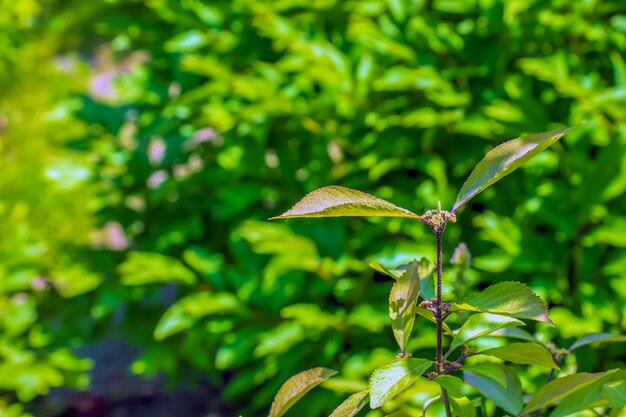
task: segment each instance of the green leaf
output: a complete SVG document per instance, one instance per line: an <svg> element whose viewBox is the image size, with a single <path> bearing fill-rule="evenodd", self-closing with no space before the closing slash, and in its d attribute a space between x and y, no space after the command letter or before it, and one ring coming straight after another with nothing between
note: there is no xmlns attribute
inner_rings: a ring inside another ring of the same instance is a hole
<svg viewBox="0 0 626 417"><path fill-rule="evenodd" d="M460 329L457 331L456 335L451 344L450 351L451 351L464 344L479 337L489 334L499 329L506 327L523 325L524 323L519 320L509 317L485 313L480 313L470 316Z"/></svg>
<svg viewBox="0 0 626 417"><path fill-rule="evenodd" d="M130 252L127 258L118 268L123 285L142 285L155 283L159 284L168 283L194 284L196 280L195 274L176 259L156 253L140 252Z"/></svg>
<svg viewBox="0 0 626 417"><path fill-rule="evenodd" d="M609 374L586 386L583 390L579 390L563 398L552 412L549 417L564 417L583 410L601 407L605 407L610 405L608 400L603 395L603 387L612 382L622 380L626 378L626 371L622 370Z"/></svg>
<svg viewBox="0 0 626 417"><path fill-rule="evenodd" d="M541 387L530 400L522 412L527 414L535 411L543 407L551 404L561 399L566 396L586 387L595 381L615 371L604 372L592 374L586 373L580 373L566 376L557 379Z"/></svg>
<svg viewBox="0 0 626 417"><path fill-rule="evenodd" d="M382 406L385 402L394 397L414 383L416 379L432 365L432 361L418 358L403 358L383 365L374 370L370 379L370 405L372 409Z"/></svg>
<svg viewBox="0 0 626 417"><path fill-rule="evenodd" d="M391 203L360 191L338 186L327 186L314 191L306 195L289 210L282 214L270 219L332 217L355 216L399 217L416 219L422 221L421 217L403 208L395 206Z"/></svg>
<svg viewBox="0 0 626 417"><path fill-rule="evenodd" d="M626 380L622 380L617 382L616 382L605 385L602 389L602 394L605 399L614 407L626 407Z"/></svg>
<svg viewBox="0 0 626 417"><path fill-rule="evenodd" d="M415 315L415 306L419 296L420 286L419 265L416 260L413 260L406 271L399 277L392 287L389 299L389 312L394 336L404 354L406 351L406 346L414 323Z"/></svg>
<svg viewBox="0 0 626 417"><path fill-rule="evenodd" d="M491 400L499 407L514 415L519 414L523 407L522 396L522 391L520 382L515 372L509 368L504 368L506 379L506 383L504 386L495 380L482 375L478 375L468 371L464 372L465 381L476 388L482 395Z"/></svg>
<svg viewBox="0 0 626 417"><path fill-rule="evenodd" d="M354 394L349 397L333 411L330 417L353 417L361 410L363 406L369 402L369 390L365 390Z"/></svg>
<svg viewBox="0 0 626 417"><path fill-rule="evenodd" d="M489 349L479 352L477 354L492 356L510 362L517 364L536 365L546 366L555 369L560 369L555 363L549 351L543 347L534 343L513 343L508 345L496 348Z"/></svg>
<svg viewBox="0 0 626 417"><path fill-rule="evenodd" d="M454 307L460 310L477 311L508 316L513 317L541 321L553 325L547 314L547 306L530 288L523 284L518 282L503 282L491 286L476 294L467 297Z"/></svg>
<svg viewBox="0 0 626 417"><path fill-rule="evenodd" d="M607 333L592 333L583 336L576 340L568 350L570 352L580 347L594 343L605 342L617 342L626 341L626 335L618 335Z"/></svg>
<svg viewBox="0 0 626 417"><path fill-rule="evenodd" d="M201 292L189 295L179 300L168 309L163 315L159 321L154 331L154 338L159 341L179 332L187 329L193 326L201 318L206 316L215 314L234 313L241 310L240 303L236 296L230 293L214 293Z"/></svg>
<svg viewBox="0 0 626 417"><path fill-rule="evenodd" d="M453 417L476 417L476 412L475 408L481 403L479 398L475 399L478 400L478 404L475 404L475 400L471 400L466 397L454 398L456 397L449 397Z"/></svg>
<svg viewBox="0 0 626 417"><path fill-rule="evenodd" d="M533 157L554 143L572 128L565 128L518 138L505 142L488 152L483 159L479 162L463 185L458 195L452 211L453 213L476 195L502 178L517 169Z"/></svg>
<svg viewBox="0 0 626 417"><path fill-rule="evenodd" d="M463 382L460 378L450 375L439 375L433 380L438 384L444 389L447 390L449 395L453 397L463 397L462 390Z"/></svg>
<svg viewBox="0 0 626 417"><path fill-rule="evenodd" d="M319 367L302 372L291 377L282 385L273 402L270 410L269 417L280 417L303 396L313 388L325 380L336 374L336 371L327 368Z"/></svg>
<svg viewBox="0 0 626 417"><path fill-rule="evenodd" d="M467 365L463 365L462 370L470 372L474 374L481 375L489 378L499 383L504 387L506 387L506 375L502 366L494 363L484 362L486 363L478 363Z"/></svg>

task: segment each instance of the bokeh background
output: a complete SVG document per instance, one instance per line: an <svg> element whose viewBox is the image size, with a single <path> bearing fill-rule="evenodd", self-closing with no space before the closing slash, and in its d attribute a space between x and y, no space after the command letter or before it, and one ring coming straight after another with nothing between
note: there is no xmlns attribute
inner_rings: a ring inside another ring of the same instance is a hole
<svg viewBox="0 0 626 417"><path fill-rule="evenodd" d="M310 393L293 412L302 417L327 415L348 393L361 389L374 366L396 356L386 305L390 285L367 266L372 259L391 266L422 256L434 257L434 239L422 223L398 219L338 219L267 222L307 192L330 183L361 189L419 213L438 205L449 208L469 171L487 150L506 139L587 121L549 150L472 201L446 231L445 262L460 242L468 244L473 264L464 274L449 266L445 286L447 300L501 281L522 280L548 301L557 330L540 324L530 330L562 347L579 335L594 331L626 332L626 33L626 3L622 0L278 0L274 1L144 0L0 0L0 417L262 416L279 387L291 374L319 365L340 371L335 381ZM586 347L569 366L585 372L624 366L625 348L619 344L601 348ZM410 347L416 356L433 357L434 329L418 319ZM530 373L522 383L531 388L545 381L545 375ZM426 399L418 391L406 400L415 407Z"/></svg>

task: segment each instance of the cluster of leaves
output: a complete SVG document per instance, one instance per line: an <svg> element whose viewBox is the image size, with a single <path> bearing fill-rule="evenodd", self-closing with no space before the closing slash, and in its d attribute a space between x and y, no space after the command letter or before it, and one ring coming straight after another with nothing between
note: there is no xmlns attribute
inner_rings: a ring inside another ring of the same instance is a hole
<svg viewBox="0 0 626 417"><path fill-rule="evenodd" d="M393 338L385 336L387 286L364 278L370 258L391 265L408 258L434 257L430 235L418 224L401 219L332 221L322 224L268 224L260 222L308 191L332 183L363 189L416 210L452 204L456 187L489 145L519 133L550 129L554 122L589 121L566 138L567 158L560 159L562 147L544 153L494 193L484 192L469 209L474 211L448 232L449 248L464 240L476 255L471 265L451 267L444 291L459 296L500 280L522 279L552 305L551 317L562 333L537 325L537 337L564 345L588 332L618 332L626 327L624 190L626 186L624 97L626 66L618 51L626 49L624 2L431 1L398 0L338 1L167 0L25 1L0 10L0 82L4 89L0 117L3 231L2 264L21 286L1 290L0 317L25 294L28 302L19 304L30 326L1 339L30 353L25 363L46 365L55 350L89 344L113 334L142 349L132 372L207 377L242 414L255 415L268 408L282 381L304 367L322 364L339 369L341 377L327 381L333 387L295 405L302 416L319 415L345 393L359 391L373 370L394 358ZM588 371L624 367L621 349L609 347L600 352L585 345L579 358L565 365ZM435 333L419 322L407 349L422 357L431 354ZM56 372L23 400L59 384L72 385L71 373L51 364ZM34 386L14 378L0 389L10 394ZM541 386L546 378L531 369L523 384ZM95 225L103 229L95 242L85 236ZM23 357L5 349L0 362ZM36 251L44 246L56 248L43 257ZM36 338L40 325L48 343ZM33 233L23 245L24 229Z"/></svg>
<svg viewBox="0 0 626 417"><path fill-rule="evenodd" d="M584 410L605 407L612 409L611 415L620 415L620 410L626 406L626 370L614 370L592 374L576 373L552 380L565 356L581 346L603 341L626 341L626 336L599 333L582 336L567 351L545 346L529 333L516 327L524 325L520 319L536 320L553 325L549 318L546 304L525 285L517 282L498 283L458 301L443 304L441 291L442 277L442 236L448 222L457 220L454 214L437 209L420 216L386 201L359 191L331 185L310 193L277 219L349 216L403 217L420 220L430 226L437 237L437 281L428 278L435 268L434 264L424 258L391 271L376 263L372 267L395 280L389 299L389 314L394 335L401 351L395 359L376 368L369 378L369 387L352 395L333 411L330 417L353 417L369 402L371 409L383 407L404 391L415 385L418 378L434 365L435 371L426 377L441 387L441 394L423 401L423 414L437 400L442 399L448 417L475 417L482 402L479 396L470 397L472 387L506 412L516 415L539 414L541 408L559 403L550 416L564 416ZM570 128L514 139L494 148L477 164L460 190L452 211L456 211L479 193L523 165L563 136ZM328 369L316 368L301 373L287 380L276 396L269 417L280 417L304 394L337 372ZM520 379L514 370L495 363L479 361L466 364L467 358L485 356L520 365L537 365L550 369L547 384L534 393L524 405ZM435 361L412 357L407 346L417 314L437 324L437 351ZM504 336L525 341L493 348L473 350L473 342L497 332ZM445 320L453 314L457 317L458 329L453 331ZM448 351L443 355L443 332L452 338ZM460 347L461 353L456 361L447 360ZM461 372L464 376L464 381L453 374ZM471 312L470 317L463 317L462 312ZM399 408L393 403L389 411ZM420 294L425 300L418 305ZM431 293L436 285L436 294ZM421 295L422 283L425 291Z"/></svg>

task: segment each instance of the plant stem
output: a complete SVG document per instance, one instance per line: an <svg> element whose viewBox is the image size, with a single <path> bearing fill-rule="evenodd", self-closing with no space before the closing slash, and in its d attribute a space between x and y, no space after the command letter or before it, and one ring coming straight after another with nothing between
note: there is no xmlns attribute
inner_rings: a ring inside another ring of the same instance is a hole
<svg viewBox="0 0 626 417"><path fill-rule="evenodd" d="M443 348L443 322L444 318L442 308L442 272L443 268L442 255L442 238L443 230L436 230L435 233L436 237L437 263L437 281L436 304L436 312L435 316L436 320L437 343L436 358L436 372L439 374L443 374L444 369ZM447 417L452 417L447 390L442 387L442 399L445 409Z"/></svg>

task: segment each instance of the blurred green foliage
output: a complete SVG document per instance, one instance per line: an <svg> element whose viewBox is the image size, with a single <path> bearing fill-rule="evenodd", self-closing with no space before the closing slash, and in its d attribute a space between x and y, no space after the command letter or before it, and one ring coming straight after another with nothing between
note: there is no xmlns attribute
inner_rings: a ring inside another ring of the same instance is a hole
<svg viewBox="0 0 626 417"><path fill-rule="evenodd" d="M148 377L164 371L172 381L207 378L223 392L221 400L243 415L264 415L281 383L298 371L320 365L340 370L340 375L297 405L293 415L316 416L331 410L345 394L361 390L373 368L395 356L386 305L390 285L372 280L367 265L373 259L390 266L423 256L434 258L432 237L422 225L404 220L357 219L271 224L265 222L311 190L331 183L361 189L419 213L437 206L450 207L470 168L495 144L518 135L588 121L515 175L477 197L448 229L446 255L464 241L472 254L472 268L462 275L450 267L446 293L462 295L498 281L523 280L553 305L550 316L559 330L537 325L538 337L562 345L586 332L626 330L626 158L626 63L626 5L621 1L436 0L282 1L117 0L89 1L0 1L0 231L0 413L20 417L23 403L55 386L86 387L89 363L71 352L115 334L142 350L130 370ZM588 371L624 367L624 352L616 345L601 351L587 347L567 367ZM431 358L435 332L417 319L411 349ZM418 406L439 388L426 382L403 397ZM544 376L531 370L524 387L543 384Z"/></svg>

